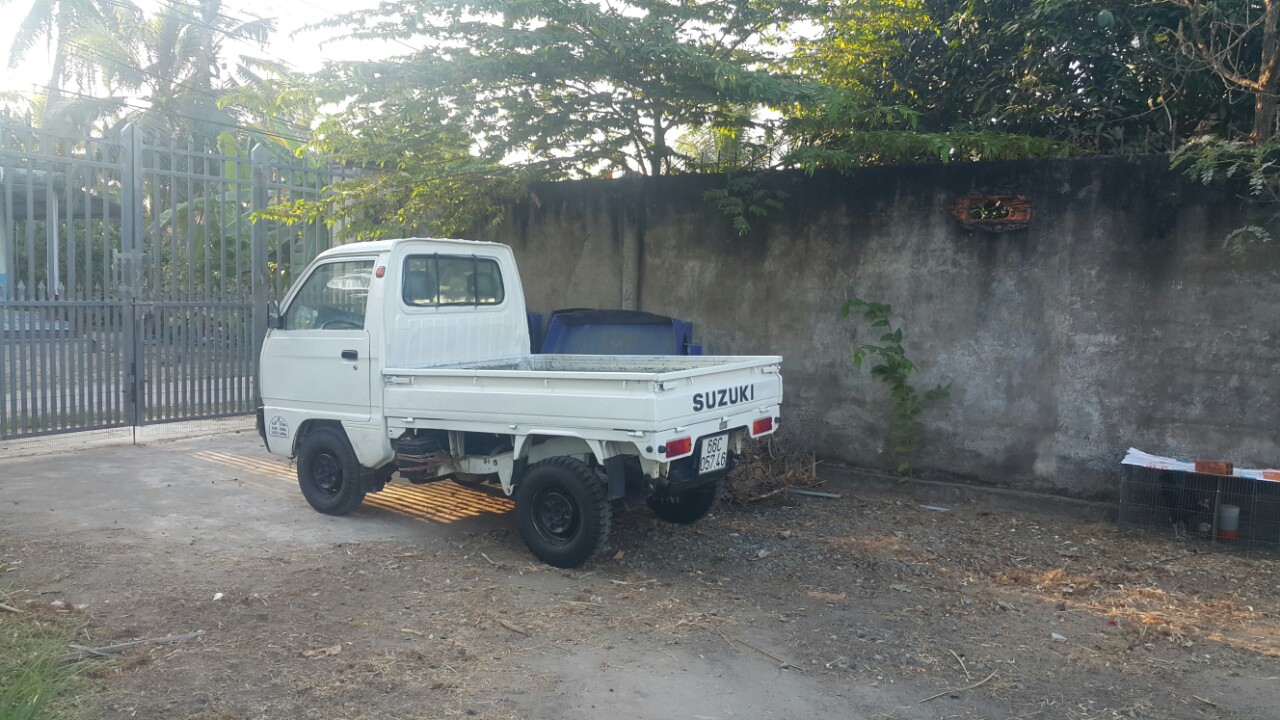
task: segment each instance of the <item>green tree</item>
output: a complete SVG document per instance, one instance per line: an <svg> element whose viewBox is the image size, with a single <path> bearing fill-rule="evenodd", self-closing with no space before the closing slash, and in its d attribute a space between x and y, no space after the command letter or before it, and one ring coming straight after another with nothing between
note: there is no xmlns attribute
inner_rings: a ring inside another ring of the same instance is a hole
<svg viewBox="0 0 1280 720"><path fill-rule="evenodd" d="M822 20L820 35L799 41L790 66L796 71L843 92L826 94L825 102L796 106L789 110L790 162L811 168L821 166L848 169L869 164L903 163L1060 156L1076 151L1070 143L977 119L978 109L971 101L964 105L963 121L937 122L929 106L953 87L945 81L924 89L911 86L914 64L928 61L918 46L940 43L932 52L955 50L957 43L945 38L945 26L936 19L941 13L930 0L834 0ZM950 57L938 63L940 69L951 71L956 59Z"/></svg>
<svg viewBox="0 0 1280 720"><path fill-rule="evenodd" d="M1105 0L926 0L880 4L882 19L866 20L866 3L840 0L824 24L824 35L800 61L824 81L858 89L866 105L902 108L899 115L879 124L863 122L854 126L872 130L909 127L919 134L951 133L965 157L1017 156L1026 137L1066 144L1084 153L1145 152L1168 150L1210 127L1228 133L1250 121L1216 76L1184 51L1177 32L1185 13L1173 3L1116 4ZM922 153L940 144L897 138ZM875 148L886 138L863 137L862 147Z"/></svg>
<svg viewBox="0 0 1280 720"><path fill-rule="evenodd" d="M1251 102L1236 102L1236 115L1245 118L1243 122L1210 125L1173 155L1173 164L1204 185L1217 181L1227 182L1258 206L1248 222L1226 234L1224 248L1240 259L1270 243L1280 228L1280 213L1275 209L1280 200L1280 139L1276 135L1278 97L1280 93L1280 2L1269 0L1206 3L1199 0L1167 0L1184 14L1176 35L1186 55L1199 61L1205 73L1221 84L1232 97L1246 96Z"/></svg>
<svg viewBox="0 0 1280 720"><path fill-rule="evenodd" d="M1280 98L1280 0L1232 0L1206 3L1201 0L1168 0L1185 12L1185 21L1178 26L1178 38L1186 48L1202 61L1213 74L1229 88L1243 92L1253 100L1252 125L1248 137L1250 143L1256 145L1270 141L1276 133L1277 103Z"/></svg>
<svg viewBox="0 0 1280 720"><path fill-rule="evenodd" d="M755 110L801 102L809 87L780 71L788 24L816 16L821 3L802 0L609 0L401 0L383 3L377 10L345 15L326 24L335 27L355 27L354 37L406 42L425 49L391 61L336 65L324 78L331 100L351 103L365 124L396 126L402 119L381 107L415 107L419 99L432 104L435 120L475 139L473 151L487 160L539 167L544 176L604 173L662 174L680 168L679 134L690 128L731 128L741 131L770 124Z"/></svg>
<svg viewBox="0 0 1280 720"><path fill-rule="evenodd" d="M16 67L42 39L51 46L52 64L47 93L49 99L56 101L61 84L72 76L85 73L86 65L78 61L80 56L75 49L75 37L84 25L102 20L102 0L33 0L32 4L16 32L9 50L9 67ZM0 0L0 6L9 4L13 0Z"/></svg>
<svg viewBox="0 0 1280 720"><path fill-rule="evenodd" d="M472 233L496 219L502 200L514 198L526 181L538 177L526 169L503 166L471 151L472 138L461 129L440 121L441 108L426 98L391 96L371 118L354 108L339 116L324 119L307 149L345 168L347 177L330 185L319 199L286 200L271 207L263 217L286 223L326 223L337 226L344 237L361 240L414 236L458 236Z"/></svg>
<svg viewBox="0 0 1280 720"><path fill-rule="evenodd" d="M324 201L281 204L268 214L282 220L328 220L352 238L373 238L407 234L463 234L496 219L501 201L518 194L528 181L581 176L645 175L769 166L782 156L782 116L764 111L806 102L821 94L821 86L783 71L788 23L816 16L819 0L609 0L398 0L321 23L357 38L381 40L424 49L386 60L332 64L307 88L283 81L252 101L258 107L271 107L271 89L281 103L310 98L344 109L320 121L310 146L350 168L356 177L334 185Z"/></svg>
<svg viewBox="0 0 1280 720"><path fill-rule="evenodd" d="M820 23L821 34L816 37L800 39L791 66L798 71L820 79L827 84L842 87L864 98L883 98L885 86L894 87L898 79L894 77L895 64L905 53L904 43L919 35L937 34L938 28L923 0L834 0Z"/></svg>
<svg viewBox="0 0 1280 720"><path fill-rule="evenodd" d="M198 136L209 140L238 127L235 107L224 107L219 99L235 88L258 77L253 70L279 64L246 56L228 57L227 41L240 40L264 46L275 23L270 19L240 19L225 13L222 0L192 0L188 3L168 3L150 15L128 2L114 3L100 16L83 22L74 35L71 51L97 82L108 88L105 96L77 95L48 108L81 125L101 120L116 124L133 121L150 134ZM146 107L136 106L139 99Z"/></svg>

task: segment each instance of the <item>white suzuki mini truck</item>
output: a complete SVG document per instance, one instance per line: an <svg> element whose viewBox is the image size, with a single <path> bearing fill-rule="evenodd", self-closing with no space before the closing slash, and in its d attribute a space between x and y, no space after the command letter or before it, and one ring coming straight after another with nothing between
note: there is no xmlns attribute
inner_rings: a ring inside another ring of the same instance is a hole
<svg viewBox="0 0 1280 720"><path fill-rule="evenodd" d="M451 479L463 484L490 483L514 499L520 531L533 555L561 568L581 565L604 544L614 513L645 501L662 520L689 524L706 514L747 439L772 434L779 423L782 392L779 357L532 355L521 281L509 246L484 242L412 238L345 245L324 252L306 269L270 320L261 355L259 430L270 452L295 459L301 492L316 511L333 515L347 515L396 476L415 484Z"/></svg>

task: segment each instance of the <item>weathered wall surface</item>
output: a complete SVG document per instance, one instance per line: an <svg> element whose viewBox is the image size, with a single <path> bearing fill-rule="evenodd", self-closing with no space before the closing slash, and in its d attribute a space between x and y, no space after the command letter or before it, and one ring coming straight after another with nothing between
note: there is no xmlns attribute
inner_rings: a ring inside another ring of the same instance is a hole
<svg viewBox="0 0 1280 720"><path fill-rule="evenodd" d="M846 360L854 346L874 336L862 322L838 319L839 304L851 295L890 304L906 333L908 353L922 369L919 385L952 382L952 396L929 414L921 466L977 481L1086 497L1110 497L1115 489L1119 459L1129 445L1164 454L1232 459L1238 464L1280 466L1280 259L1265 250L1243 265L1221 250L1224 233L1241 222L1241 204L1230 195L1186 186L1161 157L1136 160L1105 159L870 169L851 177L778 175L768 181L791 195L786 208L743 239L700 196L719 181L702 177L636 181L583 181L537 187L534 200L512 208L496 239L515 247L532 309L578 306L638 308L693 320L698 338L711 354L784 354L786 417L824 455L866 466L891 466L886 429L890 406L885 388ZM974 192L1013 192L1033 199L1036 214L1030 229L1001 234L966 231L948 213L955 199Z"/></svg>

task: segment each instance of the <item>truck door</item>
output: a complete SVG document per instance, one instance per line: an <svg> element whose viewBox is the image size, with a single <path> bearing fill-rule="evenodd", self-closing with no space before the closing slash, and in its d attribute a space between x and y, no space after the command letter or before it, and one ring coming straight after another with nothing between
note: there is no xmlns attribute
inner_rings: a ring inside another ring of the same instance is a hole
<svg viewBox="0 0 1280 720"><path fill-rule="evenodd" d="M369 292L373 277L375 259L344 259L316 265L282 312L281 326L270 331L264 342L261 361L262 396L266 405L279 408L306 409L347 416L350 420L367 419L371 416L370 374L370 337L365 325Z"/></svg>

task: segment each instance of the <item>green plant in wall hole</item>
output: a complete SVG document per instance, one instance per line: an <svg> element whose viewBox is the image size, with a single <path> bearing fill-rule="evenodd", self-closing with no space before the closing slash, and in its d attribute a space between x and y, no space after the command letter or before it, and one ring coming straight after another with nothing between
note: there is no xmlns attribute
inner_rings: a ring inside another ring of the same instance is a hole
<svg viewBox="0 0 1280 720"><path fill-rule="evenodd" d="M915 474L915 464L924 430L924 423L921 417L927 410L950 394L951 385L939 385L922 393L909 381L918 368L907 356L903 343L904 335L901 326L894 328L889 319L892 309L890 305L854 298L845 301L841 309L841 317L845 318L858 309L874 330L881 331L878 342L863 344L853 352L851 359L855 367L861 367L865 361L871 361L871 375L881 380L889 389L893 404L890 426L890 438L893 446L892 451L898 462L897 471L903 480L910 480Z"/></svg>

